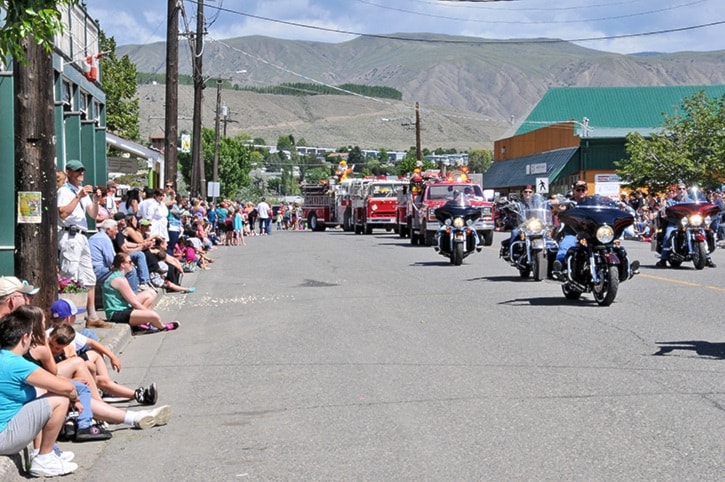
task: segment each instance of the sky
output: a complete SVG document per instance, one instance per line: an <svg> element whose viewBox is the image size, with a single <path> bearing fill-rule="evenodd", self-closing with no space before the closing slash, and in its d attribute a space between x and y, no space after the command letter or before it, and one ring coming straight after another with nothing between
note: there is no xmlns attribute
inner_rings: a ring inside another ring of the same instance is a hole
<svg viewBox="0 0 725 482"><path fill-rule="evenodd" d="M209 40L222 40L241 36L260 35L283 39L340 42L350 40L361 34L378 35L427 32L478 37L483 39L552 38L568 40L587 48L620 53L697 51L725 50L725 11L722 0L518 0L480 2L427 0L205 0L204 13L206 18ZM85 0L90 17L97 19L107 36L114 36L117 45L154 43L166 41L166 20L168 0ZM183 2L181 31L196 29L197 0Z"/></svg>

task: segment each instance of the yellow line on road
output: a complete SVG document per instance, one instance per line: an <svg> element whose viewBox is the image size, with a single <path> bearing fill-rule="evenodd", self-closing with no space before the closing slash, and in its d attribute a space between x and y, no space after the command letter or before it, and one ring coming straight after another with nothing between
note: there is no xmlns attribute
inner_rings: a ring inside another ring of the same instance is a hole
<svg viewBox="0 0 725 482"><path fill-rule="evenodd" d="M649 275L645 274L638 275L646 278L669 282L679 284L695 287L700 287L709 289L717 291L721 291L725 292L725 287L712 286L679 280L677 280L665 277Z"/></svg>

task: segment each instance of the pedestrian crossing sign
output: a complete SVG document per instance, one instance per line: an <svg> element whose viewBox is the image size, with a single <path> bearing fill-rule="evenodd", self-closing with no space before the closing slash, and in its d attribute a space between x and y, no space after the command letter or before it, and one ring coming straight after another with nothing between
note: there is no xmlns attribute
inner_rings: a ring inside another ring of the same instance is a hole
<svg viewBox="0 0 725 482"><path fill-rule="evenodd" d="M540 178L536 178L536 185L535 192L541 194L545 194L549 192L549 182L548 178L544 177Z"/></svg>

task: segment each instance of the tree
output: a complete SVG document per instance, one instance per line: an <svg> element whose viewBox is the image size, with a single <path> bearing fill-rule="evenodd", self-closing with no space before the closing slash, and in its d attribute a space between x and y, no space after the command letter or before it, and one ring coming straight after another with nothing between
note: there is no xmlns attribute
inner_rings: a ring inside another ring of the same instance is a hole
<svg viewBox="0 0 725 482"><path fill-rule="evenodd" d="M58 8L63 5L72 5L78 0L36 0L29 2L13 0L15 1L3 1L0 5L5 14L4 22L0 27L0 57L11 55L15 61L25 64L29 60L26 56L26 49L21 40L25 39L30 37L35 44L42 47L47 54L51 53L56 34L63 31L62 18Z"/></svg>
<svg viewBox="0 0 725 482"><path fill-rule="evenodd" d="M468 164L469 172L476 173L485 173L490 167L493 161L493 154L491 150L474 149L469 152L468 159Z"/></svg>
<svg viewBox="0 0 725 482"><path fill-rule="evenodd" d="M0 60L11 54L14 60L13 73L14 97L14 129L15 191L40 191L43 208L40 224L20 223L15 227L14 252L15 274L21 278L30 280L42 288L35 301L41 306L48 306L57 297L57 264L47 262L48 249L53 250L57 243L57 199L55 187L55 160L54 90L54 74L51 55L55 35L63 30L59 6L73 4L73 0L36 0L32 2L4 1L0 4L4 13L4 22L0 26Z"/></svg>
<svg viewBox="0 0 725 482"><path fill-rule="evenodd" d="M103 74L102 79L102 84L106 94L106 128L121 137L132 140L138 140L139 134L139 100L136 96L137 88L137 69L126 54L119 60L115 54L116 44L114 37L107 38L102 30L100 36L100 48L104 55L102 59Z"/></svg>
<svg viewBox="0 0 725 482"><path fill-rule="evenodd" d="M637 132L627 135L626 148L629 158L616 162L617 172L625 183L635 188L644 187L656 191L663 191L667 186L679 181L702 186L719 186L725 177L725 97L718 99L708 97L703 90L684 100L672 116L665 116L662 130L646 138Z"/></svg>
<svg viewBox="0 0 725 482"><path fill-rule="evenodd" d="M243 187L249 185L250 179L250 171L252 167L250 147L239 138L220 138L219 150L218 173L221 184L221 198L231 198ZM203 129L202 134L203 157L207 170L211 171L213 163L215 130L211 129Z"/></svg>

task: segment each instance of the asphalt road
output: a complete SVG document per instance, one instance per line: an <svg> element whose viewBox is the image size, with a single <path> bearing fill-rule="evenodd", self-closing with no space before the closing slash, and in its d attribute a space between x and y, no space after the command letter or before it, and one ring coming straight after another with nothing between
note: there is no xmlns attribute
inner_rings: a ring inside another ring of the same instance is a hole
<svg viewBox="0 0 725 482"><path fill-rule="evenodd" d="M642 262L642 275L623 284L612 307L598 307L589 294L574 302L565 299L557 282L521 280L515 270L498 258L498 245L504 234L496 234L495 245L453 267L431 248L410 246L407 241L383 232L367 236L336 232L274 232L272 236L249 238L247 247L217 248L212 269L194 276L197 293L165 296L159 310L183 324L177 332L134 337L122 353L124 367L117 380L132 385L157 381L163 402L174 406L170 425L143 432L119 428L109 442L71 446L81 467L73 479L88 480L719 480L725 479L725 327L723 309L725 253L715 252L716 269L654 270L656 260L646 243L626 242L629 251Z"/></svg>

